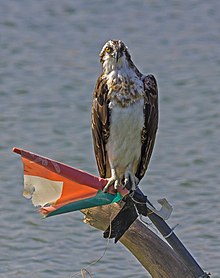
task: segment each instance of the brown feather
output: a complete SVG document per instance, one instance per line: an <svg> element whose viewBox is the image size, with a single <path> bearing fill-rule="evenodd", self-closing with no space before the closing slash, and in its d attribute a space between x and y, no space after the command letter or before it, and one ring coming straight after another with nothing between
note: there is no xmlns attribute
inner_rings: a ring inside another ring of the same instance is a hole
<svg viewBox="0 0 220 278"><path fill-rule="evenodd" d="M144 126L142 132L142 141L141 156L140 160L136 174L136 177L140 180L142 179L147 169L152 153L155 141L157 129L158 127L158 93L157 84L156 80L153 75L147 75L144 79L145 96L144 113L145 120L144 122Z"/></svg>
<svg viewBox="0 0 220 278"><path fill-rule="evenodd" d="M109 135L110 115L110 111L108 107L109 102L108 97L108 90L106 82L102 75L97 80L95 89L93 94L92 115L92 131L95 155L100 176L103 178L110 177L111 173L109 163L105 146L107 142Z"/></svg>

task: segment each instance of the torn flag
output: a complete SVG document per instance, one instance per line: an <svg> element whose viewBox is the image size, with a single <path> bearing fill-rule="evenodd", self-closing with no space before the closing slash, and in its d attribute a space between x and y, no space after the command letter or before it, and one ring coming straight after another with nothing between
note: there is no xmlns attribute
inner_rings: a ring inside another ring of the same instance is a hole
<svg viewBox="0 0 220 278"><path fill-rule="evenodd" d="M95 176L62 163L50 159L15 147L12 151L20 155L21 155L24 167L24 189L23 196L32 200L33 205L40 207L40 213L45 217L92 207L109 204L120 201L128 193L128 189L121 189L116 193L111 187L107 193L103 193L102 190L108 181L109 180Z"/></svg>

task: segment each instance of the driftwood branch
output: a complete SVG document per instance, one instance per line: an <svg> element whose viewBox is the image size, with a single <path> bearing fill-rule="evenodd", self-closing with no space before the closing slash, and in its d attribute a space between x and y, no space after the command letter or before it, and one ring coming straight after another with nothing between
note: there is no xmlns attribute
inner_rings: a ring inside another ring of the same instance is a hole
<svg viewBox="0 0 220 278"><path fill-rule="evenodd" d="M142 265L150 274L154 278L196 278L187 267L183 263L179 257L172 248L154 233L145 225L138 220L136 220L121 238L120 241L138 260ZM119 204L113 204L107 206L97 207L83 210L82 213L85 215L84 222L96 228L104 231L108 227L110 222L114 218L121 208Z"/></svg>

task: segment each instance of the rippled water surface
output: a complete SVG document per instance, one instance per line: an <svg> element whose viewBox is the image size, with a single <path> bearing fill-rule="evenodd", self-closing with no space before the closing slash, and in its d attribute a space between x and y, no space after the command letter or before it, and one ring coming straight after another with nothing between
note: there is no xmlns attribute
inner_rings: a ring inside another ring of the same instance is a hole
<svg viewBox="0 0 220 278"><path fill-rule="evenodd" d="M169 223L171 225L180 224L175 231L205 270L211 272L213 278L220 277L220 158L219 140L220 136L220 4L219 0L165 1L92 1L48 0L42 1L14 0L0 1L0 195L1 214L0 223L0 277L15 278L31 277L36 278L60 278L69 277L100 256L105 248L105 242L100 232L82 223L83 216L78 212L42 220L30 203L22 197L22 166L19 157L11 152L11 148L15 146L30 150L96 174L97 170L94 160L90 128L90 117L92 93L96 79L101 71L98 54L105 41L111 38L120 38L128 45L134 61L143 73L154 73L158 81L160 94L160 126L155 149L148 173L141 183L143 190L154 204L158 198L165 197L174 205L174 211ZM145 271L135 259L119 244L110 243L107 253L101 261L89 269L95 278L108 277L148 277Z"/></svg>

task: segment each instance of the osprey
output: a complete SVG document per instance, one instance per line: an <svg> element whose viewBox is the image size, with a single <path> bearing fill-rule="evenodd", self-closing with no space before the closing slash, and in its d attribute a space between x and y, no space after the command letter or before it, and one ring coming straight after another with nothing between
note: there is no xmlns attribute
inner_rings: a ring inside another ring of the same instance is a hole
<svg viewBox="0 0 220 278"><path fill-rule="evenodd" d="M143 75L137 68L132 61L128 49L122 41L118 40L109 40L103 47L100 53L100 60L103 70L97 81L93 95L92 112L92 131L94 146L94 150L100 176L109 180L104 189L105 193L112 184L117 191L118 186L124 186L133 191L143 177L147 169L151 156L154 145L158 124L158 95L157 82L153 75Z"/></svg>

